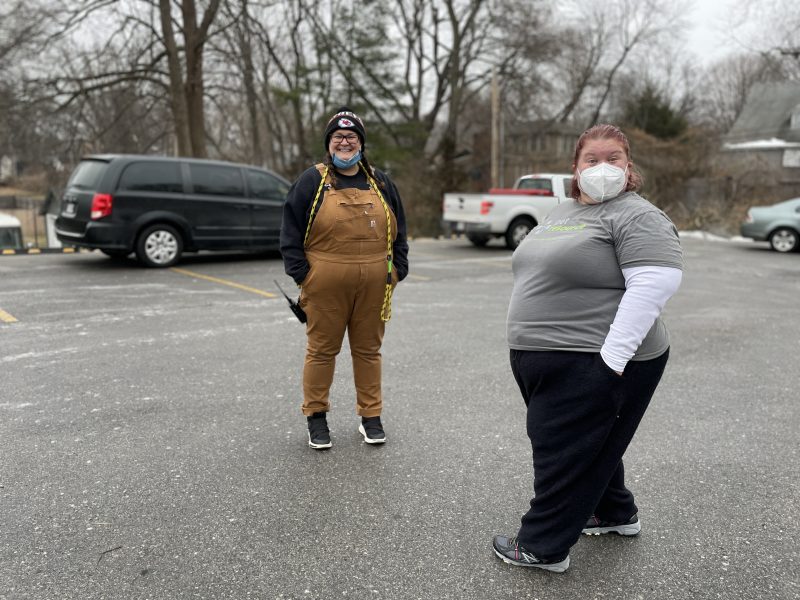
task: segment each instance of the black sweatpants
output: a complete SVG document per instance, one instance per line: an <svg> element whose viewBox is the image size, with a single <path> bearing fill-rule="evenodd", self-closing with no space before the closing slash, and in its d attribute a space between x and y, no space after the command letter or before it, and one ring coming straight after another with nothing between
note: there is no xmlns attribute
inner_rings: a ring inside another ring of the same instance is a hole
<svg viewBox="0 0 800 600"><path fill-rule="evenodd" d="M533 449L534 494L529 511L523 516L518 541L537 556L546 559L562 559L578 539L589 517L593 514L603 520L624 522L637 512L632 493L625 487L622 457L633 437L664 371L669 351L654 359L628 362L622 377L608 368L597 353L554 351L529 351L511 350L511 367L527 407L527 432Z"/></svg>

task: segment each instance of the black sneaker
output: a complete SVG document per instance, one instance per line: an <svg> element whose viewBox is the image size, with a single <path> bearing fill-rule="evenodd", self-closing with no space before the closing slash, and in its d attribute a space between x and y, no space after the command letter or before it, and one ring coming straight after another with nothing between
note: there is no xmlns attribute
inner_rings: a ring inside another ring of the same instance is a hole
<svg viewBox="0 0 800 600"><path fill-rule="evenodd" d="M610 533L616 533L623 536L636 536L641 530L641 525L635 513L627 522L611 522L601 520L595 516L590 517L587 523L583 528L582 533L588 535L598 535Z"/></svg>
<svg viewBox="0 0 800 600"><path fill-rule="evenodd" d="M359 431L364 438L364 441L369 444L383 444L386 440L385 434L381 423L380 416L374 417L362 417L362 422L359 426Z"/></svg>
<svg viewBox="0 0 800 600"><path fill-rule="evenodd" d="M569 566L570 560L568 555L564 558L558 561L541 559L537 557L518 543L515 537L510 537L498 535L493 538L493 546L495 554L505 562L517 566L538 568L559 573L564 572Z"/></svg>
<svg viewBox="0 0 800 600"><path fill-rule="evenodd" d="M326 449L332 447L332 444L326 418L326 413L319 412L307 417L308 427L309 446L314 449Z"/></svg>

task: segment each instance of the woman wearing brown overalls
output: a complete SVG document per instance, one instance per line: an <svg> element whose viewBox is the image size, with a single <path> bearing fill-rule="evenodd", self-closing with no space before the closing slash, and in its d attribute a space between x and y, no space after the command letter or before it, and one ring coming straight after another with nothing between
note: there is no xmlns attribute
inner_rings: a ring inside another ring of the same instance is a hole
<svg viewBox="0 0 800 600"><path fill-rule="evenodd" d="M347 331L352 358L358 415L362 416L359 430L368 444L381 444L386 440L380 417L382 406L381 381L381 349L385 323L391 317L391 298L394 287L408 273L408 248L404 213L397 189L387 175L371 167L364 153L365 129L362 120L346 107L341 107L329 121L324 134L326 154L323 162L308 169L295 181L289 192L284 210L280 242L286 272L301 288L300 305L307 314L307 348L303 376L303 414L307 416L309 444L314 449L331 448L331 441L325 413L330 409L329 394L334 374L335 360Z"/></svg>

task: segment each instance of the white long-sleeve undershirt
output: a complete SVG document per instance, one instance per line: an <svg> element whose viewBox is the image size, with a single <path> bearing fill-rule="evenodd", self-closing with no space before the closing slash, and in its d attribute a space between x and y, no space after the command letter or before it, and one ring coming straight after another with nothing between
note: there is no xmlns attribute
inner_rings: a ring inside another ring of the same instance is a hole
<svg viewBox="0 0 800 600"><path fill-rule="evenodd" d="M626 289L621 299L613 322L601 348L600 353L605 363L612 369L618 372L623 372L628 362L639 347L668 300L679 288L683 273L679 268L652 266L643 266L621 269L625 280Z"/></svg>

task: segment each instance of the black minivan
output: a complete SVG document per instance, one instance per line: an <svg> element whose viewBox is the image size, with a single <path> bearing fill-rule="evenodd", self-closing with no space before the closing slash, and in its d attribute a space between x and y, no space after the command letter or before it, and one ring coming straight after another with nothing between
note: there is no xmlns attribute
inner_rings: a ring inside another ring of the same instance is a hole
<svg viewBox="0 0 800 600"><path fill-rule="evenodd" d="M97 249L112 257L125 257L133 251L140 262L149 267L168 267L177 263L184 252L204 250L246 250L259 251L277 249L283 208L290 184L277 174L256 167L219 161L139 155L92 155L83 158L71 175L62 198L60 214L56 221L56 233L59 240L67 245Z"/></svg>

